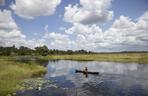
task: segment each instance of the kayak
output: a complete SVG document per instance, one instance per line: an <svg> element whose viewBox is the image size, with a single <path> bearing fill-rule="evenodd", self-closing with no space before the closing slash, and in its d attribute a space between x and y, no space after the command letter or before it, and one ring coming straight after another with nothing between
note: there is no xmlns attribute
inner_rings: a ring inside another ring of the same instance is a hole
<svg viewBox="0 0 148 96"><path fill-rule="evenodd" d="M89 72L88 70L88 72L80 70L75 70L75 73L79 73L90 74L94 74L99 75L99 72Z"/></svg>

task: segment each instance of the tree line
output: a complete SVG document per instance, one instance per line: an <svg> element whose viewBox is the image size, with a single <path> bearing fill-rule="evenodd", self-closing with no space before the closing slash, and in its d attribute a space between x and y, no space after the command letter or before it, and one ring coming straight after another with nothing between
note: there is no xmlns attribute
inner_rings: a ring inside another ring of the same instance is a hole
<svg viewBox="0 0 148 96"><path fill-rule="evenodd" d="M20 46L19 48L16 48L14 44L13 46L9 47L4 47L0 46L0 55L3 56L7 56L22 55L40 55L44 56L51 55L59 55L70 54L68 55L75 54L91 54L95 52L88 51L81 49L83 50L75 50L77 51L70 50L64 51L66 50L51 49L49 50L47 46L46 45L42 46L35 47L34 49L29 48L24 46Z"/></svg>

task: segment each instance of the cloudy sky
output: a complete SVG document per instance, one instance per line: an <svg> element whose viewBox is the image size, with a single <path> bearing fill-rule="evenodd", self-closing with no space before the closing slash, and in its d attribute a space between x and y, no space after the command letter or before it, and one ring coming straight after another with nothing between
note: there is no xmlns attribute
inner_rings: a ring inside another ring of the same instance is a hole
<svg viewBox="0 0 148 96"><path fill-rule="evenodd" d="M83 49L87 50L103 52L110 51L148 51L148 0L0 0L0 46L11 46L14 44L18 47L23 45L28 47L33 48L37 46L47 45L49 49L60 49L65 50L69 49L76 50Z"/></svg>

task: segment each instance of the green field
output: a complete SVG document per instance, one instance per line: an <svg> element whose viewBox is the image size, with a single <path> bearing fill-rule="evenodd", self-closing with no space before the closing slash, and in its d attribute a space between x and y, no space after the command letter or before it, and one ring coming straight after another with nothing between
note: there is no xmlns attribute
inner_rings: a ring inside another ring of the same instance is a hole
<svg viewBox="0 0 148 96"><path fill-rule="evenodd" d="M24 63L18 62L14 60L10 60L11 57L10 56L8 61L8 57L1 57L0 60L0 96L12 96L9 94L11 94L20 88L16 86L18 85L17 84L23 80L27 78L31 78L37 76L42 76L40 75L45 74L46 70L43 66L40 66L31 62L29 63Z"/></svg>
<svg viewBox="0 0 148 96"><path fill-rule="evenodd" d="M39 57L43 59L47 59L62 60L71 60L86 61L94 61L92 60L97 61L104 61L113 62L117 62L132 63L147 64L148 64L148 53L106 53L102 54L88 54L84 55L80 54L72 55L54 55L43 57Z"/></svg>

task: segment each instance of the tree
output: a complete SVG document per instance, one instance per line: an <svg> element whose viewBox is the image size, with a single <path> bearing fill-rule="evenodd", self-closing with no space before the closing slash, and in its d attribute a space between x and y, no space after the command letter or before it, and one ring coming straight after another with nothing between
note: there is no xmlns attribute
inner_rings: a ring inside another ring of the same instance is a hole
<svg viewBox="0 0 148 96"><path fill-rule="evenodd" d="M33 50L27 47L21 46L20 46L18 54L21 55L32 55Z"/></svg>
<svg viewBox="0 0 148 96"><path fill-rule="evenodd" d="M49 51L49 50L46 45L39 47L35 47L35 52L37 55L41 55L44 56L48 55Z"/></svg>
<svg viewBox="0 0 148 96"><path fill-rule="evenodd" d="M6 56L13 55L17 55L17 47L16 49L14 44L12 47L0 47L0 55L5 55Z"/></svg>
<svg viewBox="0 0 148 96"><path fill-rule="evenodd" d="M75 50L77 51L70 50L64 51L66 50L51 49L49 50L46 45L42 46L35 47L35 49L34 50L27 47L22 46L21 45L19 49L14 46L16 45L11 46L13 47L4 47L0 46L0 55L5 55L6 56L13 55L11 56L16 55L31 55L35 54L36 55L40 55L45 56L50 54L51 55L57 54L58 55L67 54L71 55L72 54L94 54L95 52L88 51L81 49L83 50Z"/></svg>
<svg viewBox="0 0 148 96"><path fill-rule="evenodd" d="M67 50L67 52L66 53L70 55L74 53L72 50Z"/></svg>

